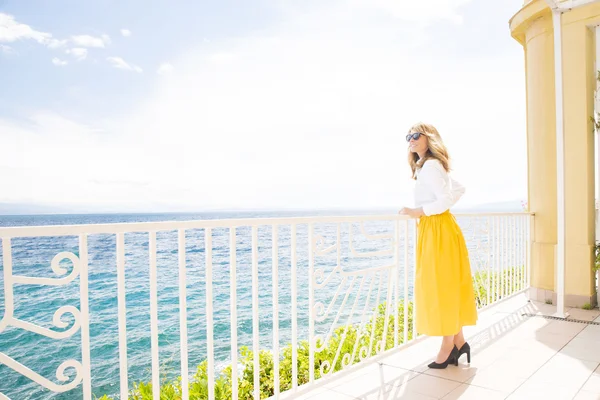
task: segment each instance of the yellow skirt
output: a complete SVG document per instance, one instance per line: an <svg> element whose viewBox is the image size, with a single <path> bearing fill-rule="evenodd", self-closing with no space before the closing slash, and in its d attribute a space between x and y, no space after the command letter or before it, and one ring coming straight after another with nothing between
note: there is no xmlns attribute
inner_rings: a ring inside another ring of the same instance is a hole
<svg viewBox="0 0 600 400"><path fill-rule="evenodd" d="M415 288L416 308L416 328L418 333L430 336L446 336L455 335L464 326L477 324L477 312L472 277L468 252L463 234L453 215L448 211L441 214L421 217L418 223L418 236L417 243Z"/></svg>

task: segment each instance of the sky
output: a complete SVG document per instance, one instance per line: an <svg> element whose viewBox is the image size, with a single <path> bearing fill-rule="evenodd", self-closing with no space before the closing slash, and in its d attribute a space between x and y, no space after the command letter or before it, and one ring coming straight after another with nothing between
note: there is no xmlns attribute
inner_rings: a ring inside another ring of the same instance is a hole
<svg viewBox="0 0 600 400"><path fill-rule="evenodd" d="M412 205L412 182L407 164L405 134L418 121L433 123L439 130L451 154L454 177L467 187L461 206L526 199L527 189L525 86L523 49L510 35L508 23L523 1L451 0L290 0L204 1L106 0L88 1L0 0L0 203L42 205L77 211L195 211L219 209L399 208Z"/></svg>

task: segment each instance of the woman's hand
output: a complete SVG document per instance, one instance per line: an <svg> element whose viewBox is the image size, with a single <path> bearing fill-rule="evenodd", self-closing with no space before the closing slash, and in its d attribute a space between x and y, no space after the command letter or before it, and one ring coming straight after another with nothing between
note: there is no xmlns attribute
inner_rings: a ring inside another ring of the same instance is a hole
<svg viewBox="0 0 600 400"><path fill-rule="evenodd" d="M399 212L399 214L408 216L411 218L419 218L424 215L423 210L422 208L412 208L404 207L406 208L402 208Z"/></svg>

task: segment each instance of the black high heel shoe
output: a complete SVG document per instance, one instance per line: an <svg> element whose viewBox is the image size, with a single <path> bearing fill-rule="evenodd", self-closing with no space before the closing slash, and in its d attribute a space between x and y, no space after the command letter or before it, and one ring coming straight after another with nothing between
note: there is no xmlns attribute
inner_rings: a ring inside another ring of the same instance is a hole
<svg viewBox="0 0 600 400"><path fill-rule="evenodd" d="M441 363L439 363L433 362L428 365L429 368L434 369L446 369L449 364L453 364L458 367L458 349L454 346L450 354L445 362Z"/></svg>
<svg viewBox="0 0 600 400"><path fill-rule="evenodd" d="M461 347L462 348L458 349L455 344L455 349L457 349L457 362L458 360L462 354L466 354L468 363L472 362L471 361L471 357L470 346L466 341Z"/></svg>

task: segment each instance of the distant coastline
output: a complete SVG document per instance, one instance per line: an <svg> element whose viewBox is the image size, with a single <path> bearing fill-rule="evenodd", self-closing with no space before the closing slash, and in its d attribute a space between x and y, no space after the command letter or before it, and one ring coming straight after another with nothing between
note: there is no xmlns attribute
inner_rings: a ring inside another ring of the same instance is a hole
<svg viewBox="0 0 600 400"><path fill-rule="evenodd" d="M154 215L200 215L204 214L208 215L221 214L225 215L236 214L258 214L283 216L306 215L344 215L367 214L380 214L393 213L398 211L392 207L368 208L350 208L346 207L334 208L273 208L269 209L253 208L226 209L184 210L138 210L100 209L94 210L81 207L76 208L39 204L0 203L0 217L7 216L33 216L78 215ZM453 209L454 212L513 212L524 211L520 200L480 204L471 206L460 206Z"/></svg>

